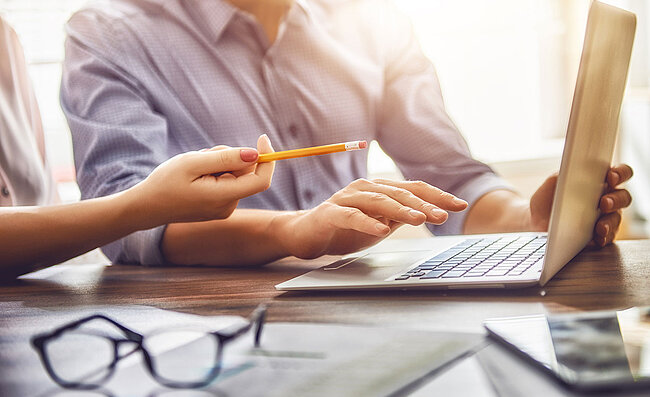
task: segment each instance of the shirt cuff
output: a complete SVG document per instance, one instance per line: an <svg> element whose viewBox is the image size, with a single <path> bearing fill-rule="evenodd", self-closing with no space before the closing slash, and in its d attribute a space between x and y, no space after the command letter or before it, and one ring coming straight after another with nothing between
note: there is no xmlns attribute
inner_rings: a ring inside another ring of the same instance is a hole
<svg viewBox="0 0 650 397"><path fill-rule="evenodd" d="M161 244L166 225L151 229L135 232L122 239L109 244L101 248L104 254L114 263L150 265L162 265L167 263L162 253Z"/></svg>
<svg viewBox="0 0 650 397"><path fill-rule="evenodd" d="M508 190L515 191L514 187L498 176L492 173L485 173L471 180L470 181L451 193L460 198L468 202L468 209L458 213L449 212L449 216L447 221L441 225L427 225L429 229L435 235L453 235L462 234L466 217L470 209L478 199L487 193L497 190Z"/></svg>

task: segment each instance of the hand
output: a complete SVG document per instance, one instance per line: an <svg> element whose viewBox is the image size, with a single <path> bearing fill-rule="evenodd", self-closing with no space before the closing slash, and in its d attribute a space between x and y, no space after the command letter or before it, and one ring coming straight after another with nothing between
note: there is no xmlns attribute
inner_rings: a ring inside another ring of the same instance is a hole
<svg viewBox="0 0 650 397"><path fill-rule="evenodd" d="M594 229L593 243L602 247L613 241L621 223L621 210L629 206L632 200L630 193L624 189L620 189L619 185L630 179L634 173L628 165L622 164L610 168L606 178L608 186L600 201L599 207L602 212ZM545 181L532 197L530 203L531 224L534 231L547 231L552 207L553 198L557 181L557 174L554 174Z"/></svg>
<svg viewBox="0 0 650 397"><path fill-rule="evenodd" d="M261 135L257 142L258 150L250 148L231 148L223 146L180 154L170 159L159 166L143 181L133 189L138 193L138 200L144 204L147 210L154 210L164 218L162 223L202 221L227 218L235 209L239 199L264 191L270 186L274 168L274 163L265 163L257 164L258 153L266 153L274 151L267 135Z"/></svg>
<svg viewBox="0 0 650 397"><path fill-rule="evenodd" d="M284 245L289 255L307 259L327 254L343 254L356 251L377 243L403 224L420 225L425 222L442 225L447 219L448 215L447 211L463 211L468 203L450 194L421 181L412 181L368 180L360 179L353 182L313 209L288 215L281 224L280 242Z"/></svg>

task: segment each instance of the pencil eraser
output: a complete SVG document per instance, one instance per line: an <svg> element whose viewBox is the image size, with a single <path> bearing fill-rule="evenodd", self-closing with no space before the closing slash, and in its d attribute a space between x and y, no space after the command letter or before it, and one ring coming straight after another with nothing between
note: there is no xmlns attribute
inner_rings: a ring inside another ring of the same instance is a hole
<svg viewBox="0 0 650 397"><path fill-rule="evenodd" d="M360 149L364 149L368 146L366 141L359 141L359 147Z"/></svg>

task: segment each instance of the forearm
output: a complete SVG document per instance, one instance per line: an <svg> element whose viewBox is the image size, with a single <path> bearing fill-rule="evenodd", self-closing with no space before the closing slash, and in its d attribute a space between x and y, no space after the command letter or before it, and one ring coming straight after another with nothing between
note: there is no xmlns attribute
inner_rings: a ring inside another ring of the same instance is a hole
<svg viewBox="0 0 650 397"><path fill-rule="evenodd" d="M6 275L16 275L28 272L37 268L61 262L138 230L150 228L164 221L149 208L139 203L136 191L128 191L109 196L71 204L43 207L0 208L0 273Z"/></svg>
<svg viewBox="0 0 650 397"><path fill-rule="evenodd" d="M495 190L484 195L475 202L470 209L465 221L463 232L467 234L494 233L531 231L530 211L528 202L520 197L514 192L506 190Z"/></svg>
<svg viewBox="0 0 650 397"><path fill-rule="evenodd" d="M168 225L163 238L162 249L166 260L174 264L223 266L234 265L257 265L267 263L277 259L291 255L283 242L289 222L295 213L277 211L242 209L237 209L228 219L194 223L176 223Z"/></svg>

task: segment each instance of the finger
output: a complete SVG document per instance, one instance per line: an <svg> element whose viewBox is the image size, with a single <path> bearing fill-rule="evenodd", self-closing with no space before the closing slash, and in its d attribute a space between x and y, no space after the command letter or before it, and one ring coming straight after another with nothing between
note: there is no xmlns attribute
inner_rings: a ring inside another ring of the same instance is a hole
<svg viewBox="0 0 650 397"><path fill-rule="evenodd" d="M253 162L257 160L258 156L257 150L250 148L230 148L216 151L196 152L184 154L182 159L186 164L186 169L196 177L204 175L237 170L252 166Z"/></svg>
<svg viewBox="0 0 650 397"><path fill-rule="evenodd" d="M270 177L262 177L254 173L249 173L242 176L235 176L231 174L232 178L222 178L225 174L216 179L220 183L213 185L214 194L218 195L222 195L226 194L230 197L240 199L263 191L269 188L271 180Z"/></svg>
<svg viewBox="0 0 650 397"><path fill-rule="evenodd" d="M454 212L461 211L467 208L468 203L452 194L421 181L397 181L382 179L377 179L373 181L377 183L404 189L408 190L421 199L434 205L441 209Z"/></svg>
<svg viewBox="0 0 650 397"><path fill-rule="evenodd" d="M614 188L618 185L630 179L633 175L633 170L629 165L625 164L621 164L610 168L607 175L607 181L610 187Z"/></svg>
<svg viewBox="0 0 650 397"><path fill-rule="evenodd" d="M387 236L391 232L391 228L383 223L367 215L357 208L341 206L334 204L330 204L327 215L327 219L332 226L341 229L352 230L379 237Z"/></svg>
<svg viewBox="0 0 650 397"><path fill-rule="evenodd" d="M631 204L632 200L632 196L627 190L623 189L619 189L608 193L602 196L600 202L600 210L604 213L610 213L627 207Z"/></svg>
<svg viewBox="0 0 650 397"><path fill-rule="evenodd" d="M360 209L364 213L375 218L385 219L413 225L420 225L428 219L426 214L407 205L404 205L386 194L376 191L360 191L352 190L348 195L338 195L333 199L338 205ZM446 211L438 210L443 214L438 217L442 219L441 224L447 217ZM438 218L433 219L438 221ZM409 194L410 192L404 191Z"/></svg>
<svg viewBox="0 0 650 397"><path fill-rule="evenodd" d="M247 167L238 170L234 170L229 173L231 174L238 177L247 174L254 173L256 169L256 163L254 163Z"/></svg>
<svg viewBox="0 0 650 397"><path fill-rule="evenodd" d="M227 180L218 188L225 188L236 197L241 198L256 194L269 188L271 183L274 170L274 162L258 163L254 172L243 175L234 174L238 177L234 180ZM258 138L258 153L270 153L274 151L268 136L265 134Z"/></svg>
<svg viewBox="0 0 650 397"><path fill-rule="evenodd" d="M601 247L606 245L610 243L614 240L616 234L620 226L622 217L620 211L618 211L606 215L601 217L598 221L595 228L594 233L594 242Z"/></svg>
<svg viewBox="0 0 650 397"><path fill-rule="evenodd" d="M258 139L257 145L259 153L268 153L274 151L269 140L267 135L263 133ZM246 168L232 173L236 176L241 176L253 172L259 167L258 163L254 163L251 168ZM271 168L271 173L273 172L274 166L273 164ZM270 167L265 167L268 168Z"/></svg>
<svg viewBox="0 0 650 397"><path fill-rule="evenodd" d="M256 167L255 174L261 178L268 180L269 185L274 171L275 166L275 162L268 162L266 163L258 163ZM271 142L267 135L263 134L258 138L257 145L259 153L265 154L274 152Z"/></svg>
<svg viewBox="0 0 650 397"><path fill-rule="evenodd" d="M229 148L229 146L223 145L216 145L218 146L213 146L215 147L201 149L200 152L213 151L223 150Z"/></svg>
<svg viewBox="0 0 650 397"><path fill-rule="evenodd" d="M447 220L448 216L447 212L415 195L411 191L402 188L380 183L376 183L365 188L384 194L403 206L409 207L403 210L403 212L412 209L422 213L425 217L425 220L431 223L440 224L444 223ZM406 223L412 224L414 223L404 221L404 219L391 218L391 219Z"/></svg>

